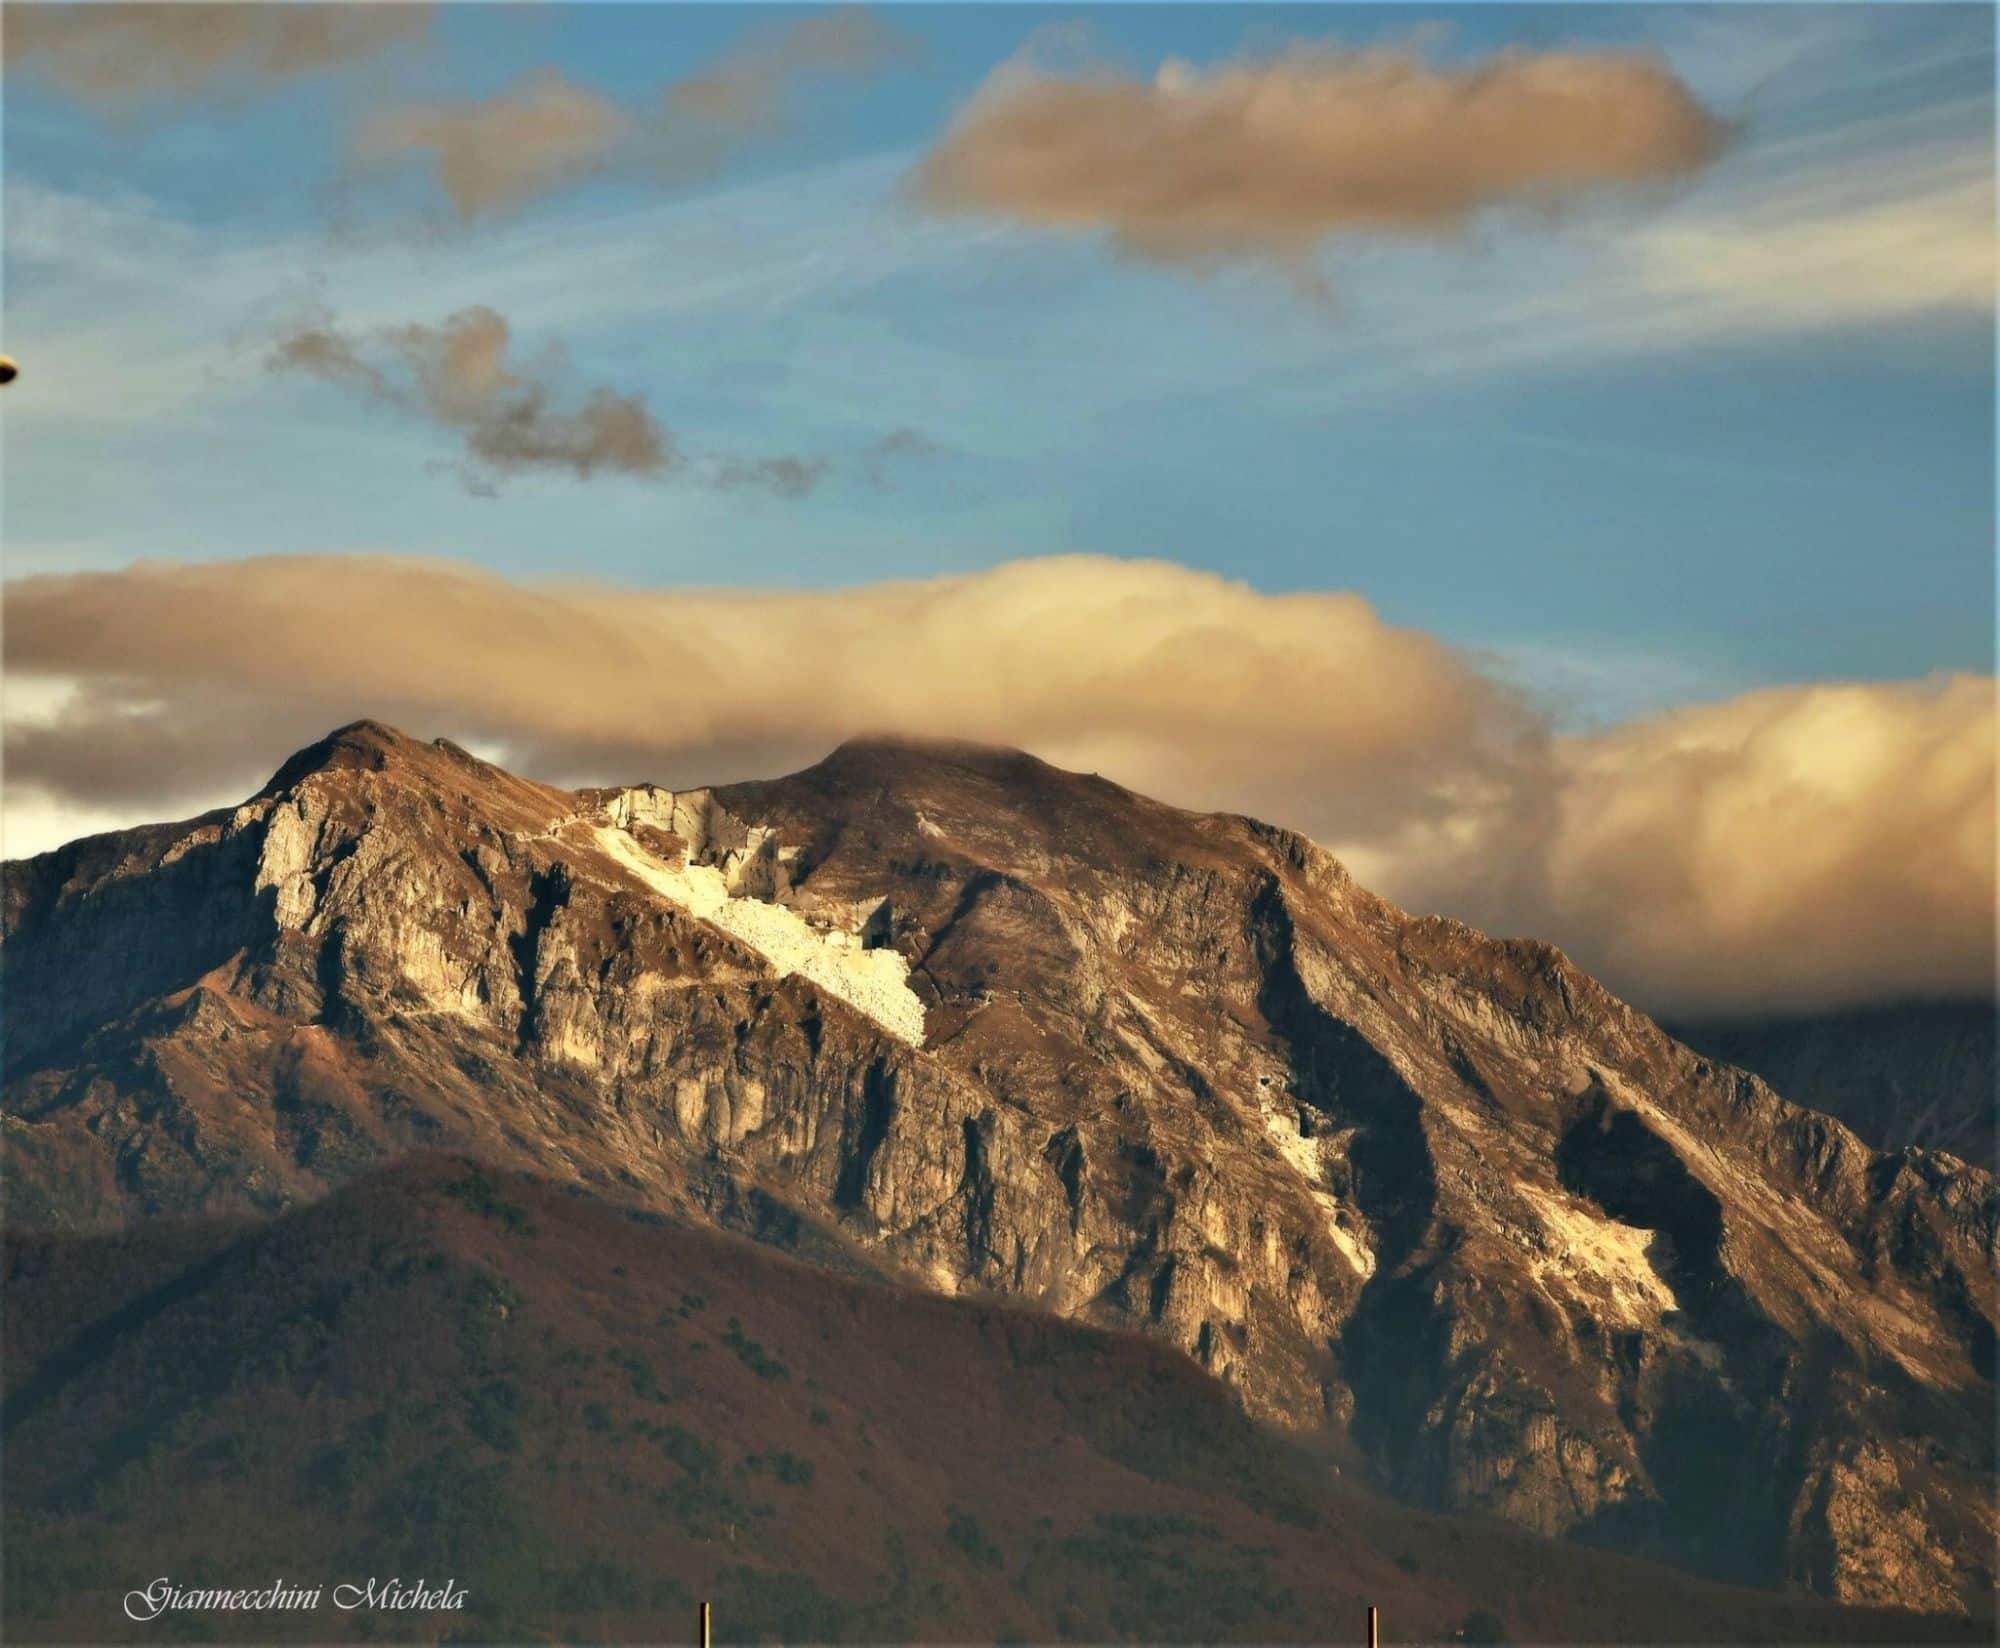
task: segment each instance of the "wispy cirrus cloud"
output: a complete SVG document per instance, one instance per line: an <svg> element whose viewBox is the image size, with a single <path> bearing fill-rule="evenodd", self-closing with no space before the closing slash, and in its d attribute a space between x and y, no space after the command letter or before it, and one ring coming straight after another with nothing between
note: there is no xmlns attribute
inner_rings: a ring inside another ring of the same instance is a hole
<svg viewBox="0 0 2000 1648"><path fill-rule="evenodd" d="M1940 314L1989 315L1994 309L2000 258L1996 258L1994 194L1990 168L1968 166L1918 181L1917 188L1862 201L1781 200L1748 210L1653 224L1632 238L1626 248L1629 269L1640 288L1665 302L1700 305L1714 331L1784 333Z"/></svg>
<svg viewBox="0 0 2000 1648"><path fill-rule="evenodd" d="M17 397L9 413L18 422L60 417L82 423L141 421L263 392L262 344L272 326L337 289L342 314L354 329L372 332L398 323L414 286L434 295L439 310L493 306L520 332L604 335L608 328L671 328L693 341L701 328L746 315L763 322L824 298L852 298L913 271L949 271L983 240L982 234L880 211L898 163L870 156L758 183L646 200L569 225L560 236L526 222L496 225L481 238L418 247L402 242L325 246L317 233L195 223L152 197L129 191L84 193L9 174L6 183L8 257L35 274L9 293L9 329L61 370L39 372L33 399ZM238 360L246 336L259 352Z"/></svg>
<svg viewBox="0 0 2000 1648"><path fill-rule="evenodd" d="M1568 737L1467 655L1339 590L1278 595L1170 564L1073 557L1011 563L986 572L813 593L521 584L443 561L294 557L15 580L5 589L7 815L20 853L24 826L60 835L62 819L144 818L237 799L293 749L362 713L502 751L508 762L554 782L710 782L797 767L855 732L968 737L1019 746L1187 805L1236 809L1305 829L1345 856L1362 881L1408 904L1554 940L1650 1009L1802 1007L1894 996L1993 990L1996 702L1991 678L1783 687Z"/></svg>
<svg viewBox="0 0 2000 1648"><path fill-rule="evenodd" d="M1438 258L1399 283L1382 278L1385 262L1333 266L1348 302L1312 367L1273 394L1298 407L1392 399L1473 380L1656 360L1694 349L1722 349L1843 332L1884 336L1942 326L1983 328L1995 310L1996 258L1991 101L1983 99L1835 127L1807 138L1743 143L1696 194L1656 210L1572 223L1558 238L1498 234L1482 246L1475 303ZM1962 355L1966 370L1985 370L1986 353L1975 347ZM1449 280L1453 302L1435 289Z"/></svg>

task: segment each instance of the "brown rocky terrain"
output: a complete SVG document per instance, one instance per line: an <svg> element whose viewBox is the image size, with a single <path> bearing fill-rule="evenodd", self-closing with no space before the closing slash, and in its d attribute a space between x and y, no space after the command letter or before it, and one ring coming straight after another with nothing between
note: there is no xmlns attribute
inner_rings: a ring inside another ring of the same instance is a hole
<svg viewBox="0 0 2000 1648"><path fill-rule="evenodd" d="M1992 1610L1996 1193L1991 1175L1945 1153L1873 1150L1846 1127L1677 1042L1547 947L1406 914L1360 888L1312 842L1242 817L1191 815L1004 750L853 743L792 778L700 792L554 790L367 723L303 752L237 810L87 841L6 869L8 1221L52 1232L104 1232L173 1214L282 1214L411 1149L441 1146L583 1185L612 1200L749 1233L820 1264L938 1293L995 1297L1174 1345L1225 1385L1248 1416L1313 1442L1325 1465L1419 1505L1666 1560L1713 1577L1938 1612Z"/></svg>

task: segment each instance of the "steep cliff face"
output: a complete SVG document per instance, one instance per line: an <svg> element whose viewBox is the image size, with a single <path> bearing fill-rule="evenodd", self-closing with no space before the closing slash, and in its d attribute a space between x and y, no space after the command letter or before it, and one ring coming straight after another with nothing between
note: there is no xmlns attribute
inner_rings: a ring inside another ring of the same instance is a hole
<svg viewBox="0 0 2000 1648"><path fill-rule="evenodd" d="M1759 1582L1793 1581L1844 1599L1946 1609L1991 1603L1995 1194L1991 1177L1947 1155L1873 1152L1844 1127L1679 1044L1546 948L1409 916L1363 890L1311 842L1244 818L1189 815L1006 751L855 743L794 777L707 792L555 791L365 723L301 754L235 813L88 842L8 869L5 940L10 1218L72 1229L208 1208L276 1212L415 1144L467 1149L936 1291L1002 1293L1064 1316L1145 1330L1187 1351L1259 1418L1309 1433L1405 1497Z"/></svg>

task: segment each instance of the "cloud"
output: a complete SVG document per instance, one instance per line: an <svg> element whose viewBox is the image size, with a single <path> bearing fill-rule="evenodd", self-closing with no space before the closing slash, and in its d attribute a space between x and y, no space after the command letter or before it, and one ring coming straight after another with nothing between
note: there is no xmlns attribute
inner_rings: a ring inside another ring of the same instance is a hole
<svg viewBox="0 0 2000 1648"><path fill-rule="evenodd" d="M1600 970L1677 1004L1723 1010L1748 1002L1787 1008L1897 994L1991 993L1994 981L1996 728L1994 680L1962 676L1925 682L1818 685L1767 690L1566 743L1559 749L1559 803L1547 838L1536 844L1540 886L1514 919L1533 918L1553 931L1574 934Z"/></svg>
<svg viewBox="0 0 2000 1648"><path fill-rule="evenodd" d="M1722 150L1727 130L1660 61L1626 53L1510 51L1467 68L1434 67L1409 52L1299 43L1272 57L1229 63L1208 72L1170 61L1150 83L1103 72L1065 76L1014 63L996 72L918 169L916 191L934 209L991 213L1043 228L1107 230L1126 249L1159 259L1268 258L1296 267L1328 236L1350 234L1432 235L1458 230L1483 208L1507 204L1554 206L1601 187L1661 183L1700 171Z"/></svg>
<svg viewBox="0 0 2000 1648"><path fill-rule="evenodd" d="M507 762L555 782L714 782L802 766L857 731L962 737L1014 744L1183 804L1245 811L1308 831L1346 857L1362 881L1408 904L1555 941L1652 1010L1796 1006L1993 987L1995 706L1990 679L1782 689L1581 737L1559 737L1526 701L1433 637L1387 624L1358 596L1335 592L1272 595L1173 564L1072 557L1011 563L980 573L817 593L523 585L443 561L297 557L15 580L5 591L7 809L18 827L47 827L52 807L149 818L239 798L293 749L361 714L503 752Z"/></svg>
<svg viewBox="0 0 2000 1648"><path fill-rule="evenodd" d="M1690 1012L1804 1009L1887 998L1993 994L1995 983L1997 740L1995 680L1958 674L1924 681L1808 685L1759 690L1720 703L1645 717L1608 731L1553 740L1546 771L1519 776L1543 798L1477 830L1407 831L1399 840L1362 844L1351 866L1420 908L1440 907L1490 929L1533 933L1559 941L1593 971L1650 1008Z"/></svg>
<svg viewBox="0 0 2000 1648"><path fill-rule="evenodd" d="M1838 200L1652 226L1624 244L1640 289L1656 301L1690 307L1710 332L1785 332L1870 323L1927 314L1992 315L2000 260L1996 259L1994 185L1990 151L1974 169L1887 200L1860 203Z"/></svg>
<svg viewBox="0 0 2000 1648"><path fill-rule="evenodd" d="M828 459L781 456L761 458L725 457L712 466L712 482L723 491L766 489L781 498L800 498L809 494L826 476L831 466Z"/></svg>
<svg viewBox="0 0 2000 1648"><path fill-rule="evenodd" d="M271 370L303 373L354 389L370 398L424 416L463 435L472 484L489 487L495 478L534 469L566 470L585 480L600 472L653 476L666 473L684 461L640 399L600 388L583 392L573 410L560 410L553 403L567 374L560 353L549 353L525 373L508 365L510 334L505 319L486 307L458 311L437 326L405 324L358 339L325 322L301 326L282 337L267 359Z"/></svg>
<svg viewBox="0 0 2000 1648"><path fill-rule="evenodd" d="M195 96L232 84L285 81L372 58L394 43L419 36L431 26L434 7L414 3L336 4L112 4L64 5L25 3L9 6L0 40L0 58L10 68L27 64L78 99L108 107L130 106L157 99Z"/></svg>
<svg viewBox="0 0 2000 1648"><path fill-rule="evenodd" d="M630 121L613 103L551 71L532 76L513 89L484 100L404 108L375 115L362 126L355 140L355 158L364 169L422 156L435 166L438 183L460 218L469 219L512 206L600 171L630 135Z"/></svg>
<svg viewBox="0 0 2000 1648"><path fill-rule="evenodd" d="M361 125L352 148L353 175L362 178L398 171L414 161L434 170L439 188L462 222L501 213L563 188L606 174L681 179L712 174L742 143L782 130L810 83L830 76L868 76L910 55L904 38L865 11L846 8L754 31L733 50L699 73L661 86L648 104L623 106L550 70L535 74L486 99L416 106L382 112Z"/></svg>
<svg viewBox="0 0 2000 1648"><path fill-rule="evenodd" d="M663 94L669 119L682 118L712 128L748 134L781 128L800 85L815 78L840 75L867 76L913 58L913 43L864 9L852 7L824 12L754 33L709 69L668 85Z"/></svg>
<svg viewBox="0 0 2000 1648"><path fill-rule="evenodd" d="M1477 300L1440 303L1428 271L1350 265L1355 325L1340 330L1344 360L1330 360L1315 390L1292 397L1295 410L1424 392L1478 378L1661 359L1844 330L1894 341L1904 327L1962 336L1962 370L1985 373L1991 352L1974 334L1991 333L1995 287L1993 101L1984 93L1899 114L1848 122L1798 138L1744 142L1701 191L1639 216L1624 212L1576 225L1557 245L1518 233L1485 240Z"/></svg>
<svg viewBox="0 0 2000 1648"><path fill-rule="evenodd" d="M939 455L940 447L920 431L907 427L900 427L890 432L872 444L861 456L862 471L874 487L888 488L892 470L903 462L928 459Z"/></svg>
<svg viewBox="0 0 2000 1648"><path fill-rule="evenodd" d="M507 746L520 761L581 778L576 752L643 773L708 769L725 756L745 774L813 755L857 730L946 735L1024 744L1084 767L1121 764L1132 780L1215 803L1248 787L1269 799L1315 790L1330 759L1369 779L1319 805L1322 827L1366 831L1446 803L1435 786L1510 767L1518 740L1540 737L1532 717L1428 636L1387 625L1352 594L1272 596L1184 567L1079 557L1016 562L985 573L821 593L649 591L586 585L523 585L447 562L359 557L285 557L19 580L8 586L4 618L10 675L73 680L79 695L46 723L76 731L29 759L12 746L13 778L50 783L78 800L150 792L156 779L123 752L100 767L88 729L148 723L173 742L181 708L211 692L242 715L275 717L257 736L276 745L315 736L318 722L365 713ZM178 751L164 766L206 786L253 773L270 751L249 739Z"/></svg>
<svg viewBox="0 0 2000 1648"><path fill-rule="evenodd" d="M832 456L687 454L639 396L575 387L562 350L552 346L533 362L510 364L511 330L503 316L482 305L455 312L438 325L406 324L358 334L343 330L323 312L286 328L265 355L268 370L314 377L460 434L466 453L460 476L474 493L492 495L503 478L530 471L566 471L581 480L608 473L648 478L687 477L724 492L756 491L789 501L807 497L837 469ZM851 457L856 470L875 484L884 484L885 461L934 450L916 431L898 430Z"/></svg>

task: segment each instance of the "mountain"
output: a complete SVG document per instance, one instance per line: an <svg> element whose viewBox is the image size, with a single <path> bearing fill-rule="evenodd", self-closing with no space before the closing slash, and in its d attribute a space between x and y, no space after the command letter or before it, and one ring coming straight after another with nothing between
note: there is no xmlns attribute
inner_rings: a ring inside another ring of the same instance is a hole
<svg viewBox="0 0 2000 1648"><path fill-rule="evenodd" d="M748 1233L823 1267L908 1290L999 1299L1175 1346L1223 1385L1246 1416L1312 1444L1324 1465L1421 1506L1667 1561L1713 1578L1938 1612L1992 1611L1996 1192L1991 1175L1947 1153L1873 1150L1846 1127L1679 1043L1548 948L1398 911L1304 838L1242 817L1191 815L1011 751L858 741L792 777L707 791L559 790L518 779L459 750L362 722L297 755L241 808L91 840L7 868L4 931L9 1222L80 1237L174 1216L283 1216L411 1150L449 1148L669 1218Z"/></svg>
<svg viewBox="0 0 2000 1648"><path fill-rule="evenodd" d="M182 1221L109 1237L15 1238L7 1246L7 1339L34 1374L10 1377L6 1394L8 1640L140 1640L178 1622L128 1623L119 1598L150 1577L301 1576L301 1552L329 1552L334 1573L456 1581L466 1601L445 1623L474 1640L685 1640L707 1598L722 1640L1319 1640L1356 1631L1373 1603L1403 1639L1443 1640L1482 1620L1530 1640L1979 1641L1982 1625L1729 1589L1611 1554L1557 1550L1518 1530L1427 1516L1344 1486L1317 1461L1241 1415L1216 1384L1164 1345L1008 1308L833 1278L740 1238L674 1227L559 1185L420 1154L273 1221ZM242 1639L322 1640L342 1619L324 1598L316 1611L205 1617Z"/></svg>
<svg viewBox="0 0 2000 1648"><path fill-rule="evenodd" d="M1996 1093L2000 1093L2000 1057L1996 1057L1996 1010L1993 1001L1938 1000L1866 1005L1824 1012L1674 1022L1672 1033L1708 1056L1751 1069L1792 1099L1836 1116L1878 1150L1917 1146L1946 1151L1990 1170L1996 1163Z"/></svg>

